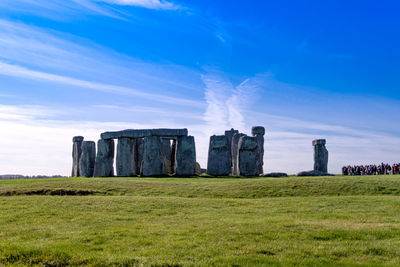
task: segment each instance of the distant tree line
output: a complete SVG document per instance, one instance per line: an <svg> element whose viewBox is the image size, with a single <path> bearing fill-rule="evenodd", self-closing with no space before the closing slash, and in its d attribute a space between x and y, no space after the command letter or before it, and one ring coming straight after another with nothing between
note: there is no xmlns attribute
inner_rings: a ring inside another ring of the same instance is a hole
<svg viewBox="0 0 400 267"><path fill-rule="evenodd" d="M15 179L40 179L57 178L64 178L67 176L57 175L48 176L46 175L41 175L27 176L21 175L7 174L3 174L5 175L0 175L0 180Z"/></svg>

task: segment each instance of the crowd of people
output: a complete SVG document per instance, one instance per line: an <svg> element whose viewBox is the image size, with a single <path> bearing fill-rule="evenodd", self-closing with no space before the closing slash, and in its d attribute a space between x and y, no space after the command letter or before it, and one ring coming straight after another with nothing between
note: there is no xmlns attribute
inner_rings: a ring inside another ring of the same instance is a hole
<svg viewBox="0 0 400 267"><path fill-rule="evenodd" d="M392 166L388 164L381 163L380 165L372 165L348 166L344 166L342 169L342 174L345 175L383 175L396 174L400 174L400 163L398 164L393 164Z"/></svg>

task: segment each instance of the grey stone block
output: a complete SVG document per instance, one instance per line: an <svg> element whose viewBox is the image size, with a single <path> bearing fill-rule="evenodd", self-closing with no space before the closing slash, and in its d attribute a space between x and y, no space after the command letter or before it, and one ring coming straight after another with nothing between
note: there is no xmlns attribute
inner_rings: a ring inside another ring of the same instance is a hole
<svg viewBox="0 0 400 267"><path fill-rule="evenodd" d="M238 163L239 169L239 175L246 176L259 176L260 173L258 167L259 157L260 155L258 150L258 146L257 137L242 136L239 141Z"/></svg>
<svg viewBox="0 0 400 267"><path fill-rule="evenodd" d="M101 134L101 138L104 139L108 139L129 138L142 138L150 136L168 137L187 136L188 134L188 130L186 129L126 129L128 130L119 131L105 132Z"/></svg>
<svg viewBox="0 0 400 267"><path fill-rule="evenodd" d="M144 138L144 148L143 161L142 166L141 175L146 177L153 176L160 176L165 175L165 165L161 146L162 146L160 137L156 136L149 136Z"/></svg>
<svg viewBox="0 0 400 267"><path fill-rule="evenodd" d="M280 177L287 177L289 176L285 173L275 172L274 173L270 173L262 175L265 177L275 177L279 178Z"/></svg>
<svg viewBox="0 0 400 267"><path fill-rule="evenodd" d="M117 147L116 166L117 176L122 177L131 177L135 175L136 175L135 149L135 143L136 145L135 139L125 138L119 138L118 141Z"/></svg>
<svg viewBox="0 0 400 267"><path fill-rule="evenodd" d="M256 126L252 127L252 135L256 137L257 138L259 155L259 159L257 163L258 169L260 174L264 173L263 172L264 160L264 142L265 128L261 126Z"/></svg>
<svg viewBox="0 0 400 267"><path fill-rule="evenodd" d="M73 162L72 167L72 172L71 176L73 177L77 177L80 176L79 166L79 162L81 157L82 151L81 147L84 139L82 136L77 136L73 137L73 147L72 158Z"/></svg>
<svg viewBox="0 0 400 267"><path fill-rule="evenodd" d="M225 131L225 135L228 139L228 147L229 145L231 156L230 154L231 160L231 167L233 167L233 166L232 157L233 159L232 151L231 146L232 148L232 143L233 137L234 135L239 133L239 131L238 130L234 130L232 127L231 130L227 131ZM232 170L231 173L232 175Z"/></svg>
<svg viewBox="0 0 400 267"><path fill-rule="evenodd" d="M239 141L241 137L245 136L247 135L240 133L238 133L234 135L232 139L231 151L232 159L232 175L236 176L240 174L239 173L238 168L239 170L238 163L238 151Z"/></svg>
<svg viewBox="0 0 400 267"><path fill-rule="evenodd" d="M73 142L83 142L84 138L83 136L77 136L73 137Z"/></svg>
<svg viewBox="0 0 400 267"><path fill-rule="evenodd" d="M196 176L200 176L202 174L202 170L200 165L197 161L196 163L196 167L195 172Z"/></svg>
<svg viewBox="0 0 400 267"><path fill-rule="evenodd" d="M143 161L144 147L144 138L139 138L134 140L136 140L135 158L136 169L136 173L137 175L141 174L141 166Z"/></svg>
<svg viewBox="0 0 400 267"><path fill-rule="evenodd" d="M82 152L81 157L79 163L80 176L85 177L93 177L95 163L96 151L95 142L91 141L84 141L82 144L81 149L82 147Z"/></svg>
<svg viewBox="0 0 400 267"><path fill-rule="evenodd" d="M196 158L195 141L193 136L182 136L177 139L176 159L175 164L175 175L182 176L194 176L196 169Z"/></svg>
<svg viewBox="0 0 400 267"><path fill-rule="evenodd" d="M304 171L297 174L297 176L334 176L334 175L324 172L322 172L317 170L313 170L311 171Z"/></svg>
<svg viewBox="0 0 400 267"><path fill-rule="evenodd" d="M171 162L171 153L172 155L171 141L170 139L162 138L161 139L161 148L165 164L165 174L169 174L167 175L173 174L173 166Z"/></svg>
<svg viewBox="0 0 400 267"><path fill-rule="evenodd" d="M314 140L312 143L314 147L314 170L326 173L328 172L328 151L325 146L326 142L326 140L322 139L318 140Z"/></svg>
<svg viewBox="0 0 400 267"><path fill-rule="evenodd" d="M264 136L265 134L265 128L261 126L255 126L253 127L252 128L252 135L255 136L259 135Z"/></svg>
<svg viewBox="0 0 400 267"><path fill-rule="evenodd" d="M231 172L232 168L231 167L231 155L228 138L224 135L220 136L214 136L216 135L210 137L209 151L208 155L207 174L215 176L228 176Z"/></svg>
<svg viewBox="0 0 400 267"><path fill-rule="evenodd" d="M114 176L113 164L114 162L114 140L107 140L101 139L98 141L97 150L97 154L95 164L94 173L94 177L110 177Z"/></svg>

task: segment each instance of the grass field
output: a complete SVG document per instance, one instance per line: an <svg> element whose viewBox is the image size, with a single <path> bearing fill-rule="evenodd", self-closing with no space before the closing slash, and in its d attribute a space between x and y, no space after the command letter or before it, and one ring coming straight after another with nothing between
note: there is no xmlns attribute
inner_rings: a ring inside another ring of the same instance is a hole
<svg viewBox="0 0 400 267"><path fill-rule="evenodd" d="M156 266L262 266L271 265L352 266L356 265L375 266L398 266L400 262L400 176L345 177L338 176L315 178L306 177L237 179L195 178L81 178L38 180L10 180L0 181L0 265L29 265L52 266L75 265Z"/></svg>

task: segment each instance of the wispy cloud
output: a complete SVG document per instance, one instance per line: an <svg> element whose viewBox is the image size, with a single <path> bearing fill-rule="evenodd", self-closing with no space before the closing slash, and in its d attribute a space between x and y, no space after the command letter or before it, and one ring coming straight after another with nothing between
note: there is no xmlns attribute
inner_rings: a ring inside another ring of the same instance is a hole
<svg viewBox="0 0 400 267"><path fill-rule="evenodd" d="M204 105L201 102L182 98L178 98L156 94L147 93L139 90L127 87L100 83L89 81L77 79L69 77L31 70L23 67L0 62L0 74L22 78L25 78L57 83L61 83L66 85L70 85L98 91L131 96L135 96L160 102L185 106L197 107L201 107Z"/></svg>
<svg viewBox="0 0 400 267"><path fill-rule="evenodd" d="M151 9L175 10L180 8L179 6L169 1L161 0L95 0L99 2L104 2L112 4L128 6L136 6Z"/></svg>
<svg viewBox="0 0 400 267"><path fill-rule="evenodd" d="M208 128L210 133L215 134L223 134L223 130L233 128L243 131L249 126L246 122L246 110L251 108L252 103L257 99L256 93L260 88L252 81L247 79L237 86L235 86L226 78L222 75L216 74L208 74L203 76L203 81L205 85L205 98L207 103L207 107L203 118L209 127Z"/></svg>
<svg viewBox="0 0 400 267"><path fill-rule="evenodd" d="M74 19L76 16L99 15L124 20L128 17L127 13L123 10L123 6L134 6L156 10L176 10L181 9L181 6L170 1L160 0L72 0L68 1L60 0L54 0L50 1L44 0L2 0L0 3L0 8L10 11L35 15L56 20Z"/></svg>

